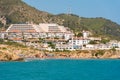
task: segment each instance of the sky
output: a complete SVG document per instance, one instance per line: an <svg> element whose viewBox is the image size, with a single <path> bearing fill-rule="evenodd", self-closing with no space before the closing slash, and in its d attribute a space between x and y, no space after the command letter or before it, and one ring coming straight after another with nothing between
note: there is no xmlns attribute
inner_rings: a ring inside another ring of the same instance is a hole
<svg viewBox="0 0 120 80"><path fill-rule="evenodd" d="M25 2L33 7L34 7L42 11L44 11L54 14L66 13L70 13L78 15L81 17L86 17L90 18L101 17L112 20L112 21L117 23L120 24L120 0L24 0L24 2Z"/></svg>

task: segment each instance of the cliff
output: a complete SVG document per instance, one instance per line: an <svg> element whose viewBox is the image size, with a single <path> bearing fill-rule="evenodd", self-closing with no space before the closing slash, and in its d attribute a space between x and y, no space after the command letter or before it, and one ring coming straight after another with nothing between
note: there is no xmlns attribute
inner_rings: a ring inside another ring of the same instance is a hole
<svg viewBox="0 0 120 80"><path fill-rule="evenodd" d="M40 53L41 55L41 51L34 49L30 47L25 47L21 46L17 45L19 46L15 45L10 45L4 44L0 44L0 61L20 61L25 59L23 58L29 57L34 58L32 57L36 57L36 55L40 55L40 57L41 57Z"/></svg>
<svg viewBox="0 0 120 80"><path fill-rule="evenodd" d="M99 59L97 58L102 59L111 59L120 58L120 50L81 50L77 51L73 51L69 52L70 51L66 52L54 52L55 55L56 53L56 57L59 58L65 58L78 59Z"/></svg>
<svg viewBox="0 0 120 80"><path fill-rule="evenodd" d="M52 59L50 58L57 59L68 59L66 58L73 59L99 59L97 58L102 59L113 59L120 58L120 50L110 49L112 50L86 50L72 51L56 52L52 52L44 51L44 52L33 48L31 47L20 46L19 44L0 44L0 61L21 61L25 59L26 58L35 58L44 59L48 58Z"/></svg>

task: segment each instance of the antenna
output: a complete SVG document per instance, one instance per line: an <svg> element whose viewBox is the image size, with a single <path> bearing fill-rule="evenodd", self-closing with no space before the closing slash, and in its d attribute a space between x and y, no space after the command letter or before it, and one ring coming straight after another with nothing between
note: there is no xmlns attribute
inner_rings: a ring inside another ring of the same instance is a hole
<svg viewBox="0 0 120 80"><path fill-rule="evenodd" d="M71 12L71 7L69 7L68 10L67 14L70 15L71 15L72 11Z"/></svg>

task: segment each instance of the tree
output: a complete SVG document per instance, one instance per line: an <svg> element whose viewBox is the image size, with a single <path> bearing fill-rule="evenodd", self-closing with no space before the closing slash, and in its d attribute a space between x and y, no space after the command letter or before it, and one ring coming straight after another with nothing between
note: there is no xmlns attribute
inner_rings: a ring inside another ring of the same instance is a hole
<svg viewBox="0 0 120 80"><path fill-rule="evenodd" d="M55 44L51 43L53 42L48 42L50 48L51 47L53 49L55 49Z"/></svg>
<svg viewBox="0 0 120 80"><path fill-rule="evenodd" d="M77 34L77 37L80 37L84 35L80 32L80 33Z"/></svg>
<svg viewBox="0 0 120 80"><path fill-rule="evenodd" d="M94 42L93 40L88 43L90 44L97 44L95 40Z"/></svg>
<svg viewBox="0 0 120 80"><path fill-rule="evenodd" d="M103 39L102 38L101 43L105 44L111 40L107 39Z"/></svg>

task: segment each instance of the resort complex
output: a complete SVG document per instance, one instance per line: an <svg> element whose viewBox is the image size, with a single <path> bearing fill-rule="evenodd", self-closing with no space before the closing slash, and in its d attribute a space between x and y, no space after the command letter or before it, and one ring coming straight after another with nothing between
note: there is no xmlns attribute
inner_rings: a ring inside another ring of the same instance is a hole
<svg viewBox="0 0 120 80"><path fill-rule="evenodd" d="M18 42L19 43L27 46L31 46L38 49L43 50L53 51L58 50L62 51L65 50L71 50L69 51L76 50L106 50L106 49L108 50L113 48L120 49L120 42L116 40L110 40L106 42L102 42L102 41L101 37L90 37L90 32L88 31L82 31L82 36L80 37L76 37L72 30L70 30L70 28L58 25L59 24L51 23L40 23L39 25L26 23L27 24L11 24L6 31L0 33L0 38L9 40L14 42Z"/></svg>
<svg viewBox="0 0 120 80"><path fill-rule="evenodd" d="M8 38L9 39L15 40L13 39L15 38L19 38L20 41L24 36L25 39L34 38L56 38L54 37L67 40L71 38L73 34L70 30L70 29L63 26L60 26L56 24L48 24L42 23L38 25L32 24L11 24L10 26L6 31L6 33L9 33Z"/></svg>

